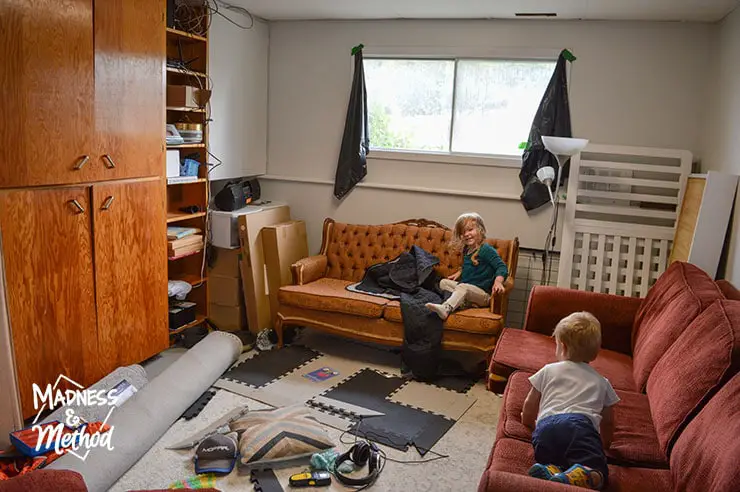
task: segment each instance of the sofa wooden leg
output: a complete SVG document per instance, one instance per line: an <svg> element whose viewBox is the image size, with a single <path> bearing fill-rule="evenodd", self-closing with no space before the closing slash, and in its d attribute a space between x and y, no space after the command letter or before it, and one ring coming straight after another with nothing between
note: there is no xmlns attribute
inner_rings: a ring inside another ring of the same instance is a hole
<svg viewBox="0 0 740 492"><path fill-rule="evenodd" d="M278 348L282 348L284 346L283 325L283 320L279 315L276 320L274 328L278 339L277 346Z"/></svg>

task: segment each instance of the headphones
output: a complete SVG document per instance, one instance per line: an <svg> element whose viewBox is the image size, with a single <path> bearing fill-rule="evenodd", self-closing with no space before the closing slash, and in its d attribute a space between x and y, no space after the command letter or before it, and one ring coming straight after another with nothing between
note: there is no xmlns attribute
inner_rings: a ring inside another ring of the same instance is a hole
<svg viewBox="0 0 740 492"><path fill-rule="evenodd" d="M350 448L349 450L337 457L335 464L335 476L342 484L357 487L366 487L372 485L378 477L382 469L381 464L381 452L373 442L359 441ZM369 472L367 476L359 478L342 475L338 470L339 465L348 460L361 467L368 463Z"/></svg>

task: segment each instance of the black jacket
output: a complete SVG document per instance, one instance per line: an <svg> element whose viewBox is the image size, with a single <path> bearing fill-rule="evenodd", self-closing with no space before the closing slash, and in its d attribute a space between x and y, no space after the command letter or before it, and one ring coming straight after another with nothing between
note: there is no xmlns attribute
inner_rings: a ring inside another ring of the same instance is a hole
<svg viewBox="0 0 740 492"><path fill-rule="evenodd" d="M434 313L424 307L427 302L440 303L450 295L439 290L439 278L433 268L440 262L437 257L416 246L412 246L409 252L405 252L389 262L378 264L368 268L363 279L354 289L372 294L387 296L391 295L400 297L404 328L404 343L402 349L402 360L417 379L430 380L437 376L442 352L441 346L443 327L443 321Z"/></svg>

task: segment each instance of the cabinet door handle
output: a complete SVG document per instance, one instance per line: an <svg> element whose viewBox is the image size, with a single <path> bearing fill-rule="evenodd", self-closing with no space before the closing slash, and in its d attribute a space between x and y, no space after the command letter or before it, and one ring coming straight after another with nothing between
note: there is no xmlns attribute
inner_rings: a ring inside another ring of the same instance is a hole
<svg viewBox="0 0 740 492"><path fill-rule="evenodd" d="M101 208L101 210L109 210L113 201L114 201L114 196L108 196L102 205Z"/></svg>
<svg viewBox="0 0 740 492"><path fill-rule="evenodd" d="M73 199L68 202L68 203L72 204L77 210L79 215L80 214L85 213L85 208L80 204L78 200L74 199Z"/></svg>
<svg viewBox="0 0 740 492"><path fill-rule="evenodd" d="M103 158L106 162L106 166L108 169L112 169L116 167L115 163L111 157L110 155L106 154L102 156L104 157Z"/></svg>
<svg viewBox="0 0 740 492"><path fill-rule="evenodd" d="M88 155L84 155L79 159L77 163L74 167L73 169L76 170L80 170L86 165L90 158Z"/></svg>

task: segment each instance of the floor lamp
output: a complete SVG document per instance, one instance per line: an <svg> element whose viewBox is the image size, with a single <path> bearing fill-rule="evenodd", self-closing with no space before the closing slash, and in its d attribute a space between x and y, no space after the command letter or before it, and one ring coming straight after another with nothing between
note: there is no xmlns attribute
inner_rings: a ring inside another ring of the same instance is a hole
<svg viewBox="0 0 740 492"><path fill-rule="evenodd" d="M563 166L573 156L583 151L590 141L585 139L565 137L543 136L542 139L545 149L555 156L558 164L555 192L552 192L552 183L555 176L555 169L549 166L537 170L537 178L547 186L553 208L551 223L545 245L543 261L543 269L541 282L544 286L550 283L551 253L556 243L560 194L560 190Z"/></svg>

